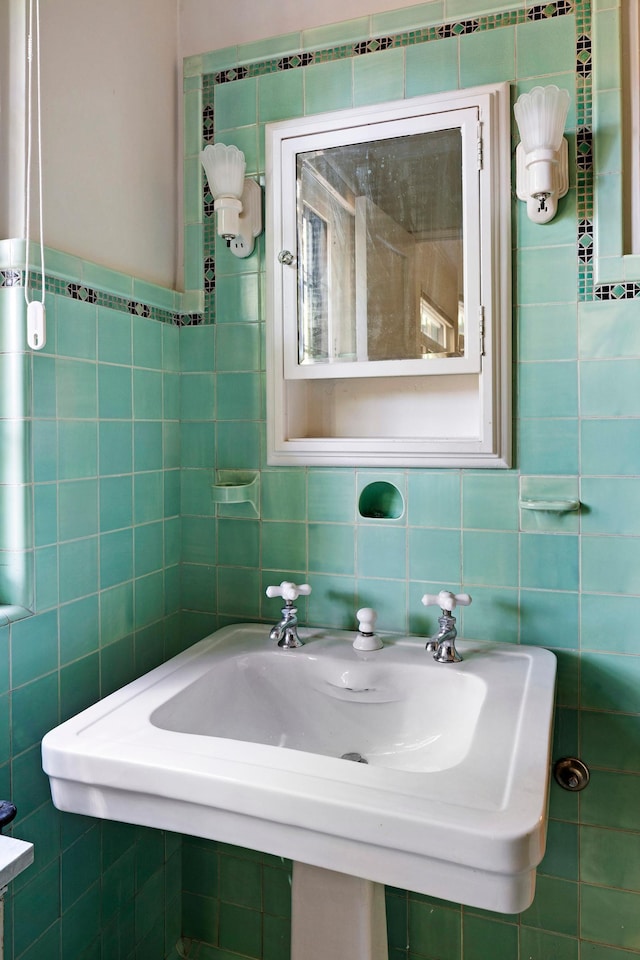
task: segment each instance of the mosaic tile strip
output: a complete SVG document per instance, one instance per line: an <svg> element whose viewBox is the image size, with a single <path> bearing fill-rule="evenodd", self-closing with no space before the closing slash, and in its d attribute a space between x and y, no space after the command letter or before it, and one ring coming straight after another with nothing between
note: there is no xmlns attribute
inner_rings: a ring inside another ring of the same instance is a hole
<svg viewBox="0 0 640 960"><path fill-rule="evenodd" d="M639 284L601 284L594 287L593 268L594 244L594 191L593 172L591 0L554 0L548 3L533 4L525 9L517 9L466 20L454 21L388 36L375 37L354 43L234 67L217 73L203 76L203 139L205 144L214 139L214 93L215 85L309 65L364 55L393 47L404 47L497 28L573 14L576 20L576 70L575 85L576 131L575 166L578 222L577 235L578 296L582 300L601 300L640 297ZM204 197L205 241L204 285L205 291L205 322L215 322L215 292L214 234L207 238L207 225L213 221L213 199L205 186Z"/></svg>
<svg viewBox="0 0 640 960"><path fill-rule="evenodd" d="M158 308L145 303L103 292L97 289L73 282L68 282L54 276L46 275L45 292L52 295L63 296L142 317L150 318L160 322L179 325L202 323L204 317L200 314L180 314ZM0 287L25 287L25 271L2 270L0 274ZM29 271L28 283L31 290L42 291L42 274L36 271Z"/></svg>
<svg viewBox="0 0 640 960"><path fill-rule="evenodd" d="M607 283L596 285L594 298L597 300L623 300L640 298L640 282L632 282Z"/></svg>
<svg viewBox="0 0 640 960"><path fill-rule="evenodd" d="M451 37L462 36L480 31L532 21L567 15L574 12L574 6L571 0L552 0L547 3L533 5L526 9L518 9L471 19L453 21L392 35L374 37L354 43L308 52L300 52L280 58L275 58L248 64L241 64L203 77L203 92L205 96L212 86L286 70L377 52L395 47L402 47Z"/></svg>

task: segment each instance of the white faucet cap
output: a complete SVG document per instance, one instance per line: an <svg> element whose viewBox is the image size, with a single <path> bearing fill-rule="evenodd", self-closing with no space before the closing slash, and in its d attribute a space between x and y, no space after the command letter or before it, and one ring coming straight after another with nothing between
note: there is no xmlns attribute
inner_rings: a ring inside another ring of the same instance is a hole
<svg viewBox="0 0 640 960"><path fill-rule="evenodd" d="M266 595L270 598L281 596L286 601L295 601L299 595L305 596L310 594L312 589L309 584L304 584L298 585L293 582L287 581L282 581L279 586L271 585L266 588Z"/></svg>

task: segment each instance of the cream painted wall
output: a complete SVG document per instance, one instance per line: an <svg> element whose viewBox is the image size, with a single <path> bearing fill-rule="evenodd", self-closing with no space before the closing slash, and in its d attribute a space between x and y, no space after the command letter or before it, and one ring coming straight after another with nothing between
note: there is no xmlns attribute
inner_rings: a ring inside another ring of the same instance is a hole
<svg viewBox="0 0 640 960"><path fill-rule="evenodd" d="M377 13L411 5L391 0L230 0L180 0L181 53L184 57L234 45Z"/></svg>
<svg viewBox="0 0 640 960"><path fill-rule="evenodd" d="M168 286L176 285L178 135L177 0L58 0L41 4L44 183L44 229L46 246ZM16 215L10 215L5 201L4 221L0 221L4 236L22 236L22 228ZM9 49L13 74L24 73L24 45L13 41ZM22 194L21 172L14 169L7 190L16 197ZM2 141L0 160L3 164L19 138L14 130L12 142ZM26 0L8 0L13 9L23 10ZM31 235L38 235L35 217Z"/></svg>

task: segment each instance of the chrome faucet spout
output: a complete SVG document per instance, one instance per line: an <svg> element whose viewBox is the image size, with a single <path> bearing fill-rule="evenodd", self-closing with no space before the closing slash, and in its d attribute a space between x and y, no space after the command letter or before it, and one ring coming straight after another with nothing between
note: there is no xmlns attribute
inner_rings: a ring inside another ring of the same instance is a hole
<svg viewBox="0 0 640 960"><path fill-rule="evenodd" d="M432 652L435 660L442 663L460 662L462 658L458 653L455 646L455 641L457 636L456 623L456 619L448 611L442 610L442 616L438 619L439 628L439 632L429 639L426 644L426 650Z"/></svg>
<svg viewBox="0 0 640 960"><path fill-rule="evenodd" d="M293 607L291 602L287 601L282 609L282 618L279 623L272 627L269 635L271 640L278 643L278 646L285 649L294 649L303 645L303 641L299 637L297 631L298 624L297 613L297 608Z"/></svg>

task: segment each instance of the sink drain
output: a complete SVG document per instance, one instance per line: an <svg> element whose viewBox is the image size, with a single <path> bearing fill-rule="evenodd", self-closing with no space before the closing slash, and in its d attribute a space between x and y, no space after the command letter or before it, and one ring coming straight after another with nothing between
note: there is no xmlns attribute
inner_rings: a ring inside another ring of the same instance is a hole
<svg viewBox="0 0 640 960"><path fill-rule="evenodd" d="M348 752L341 755L341 759L349 760L349 761L368 764L368 762L366 758L362 756L359 752Z"/></svg>

